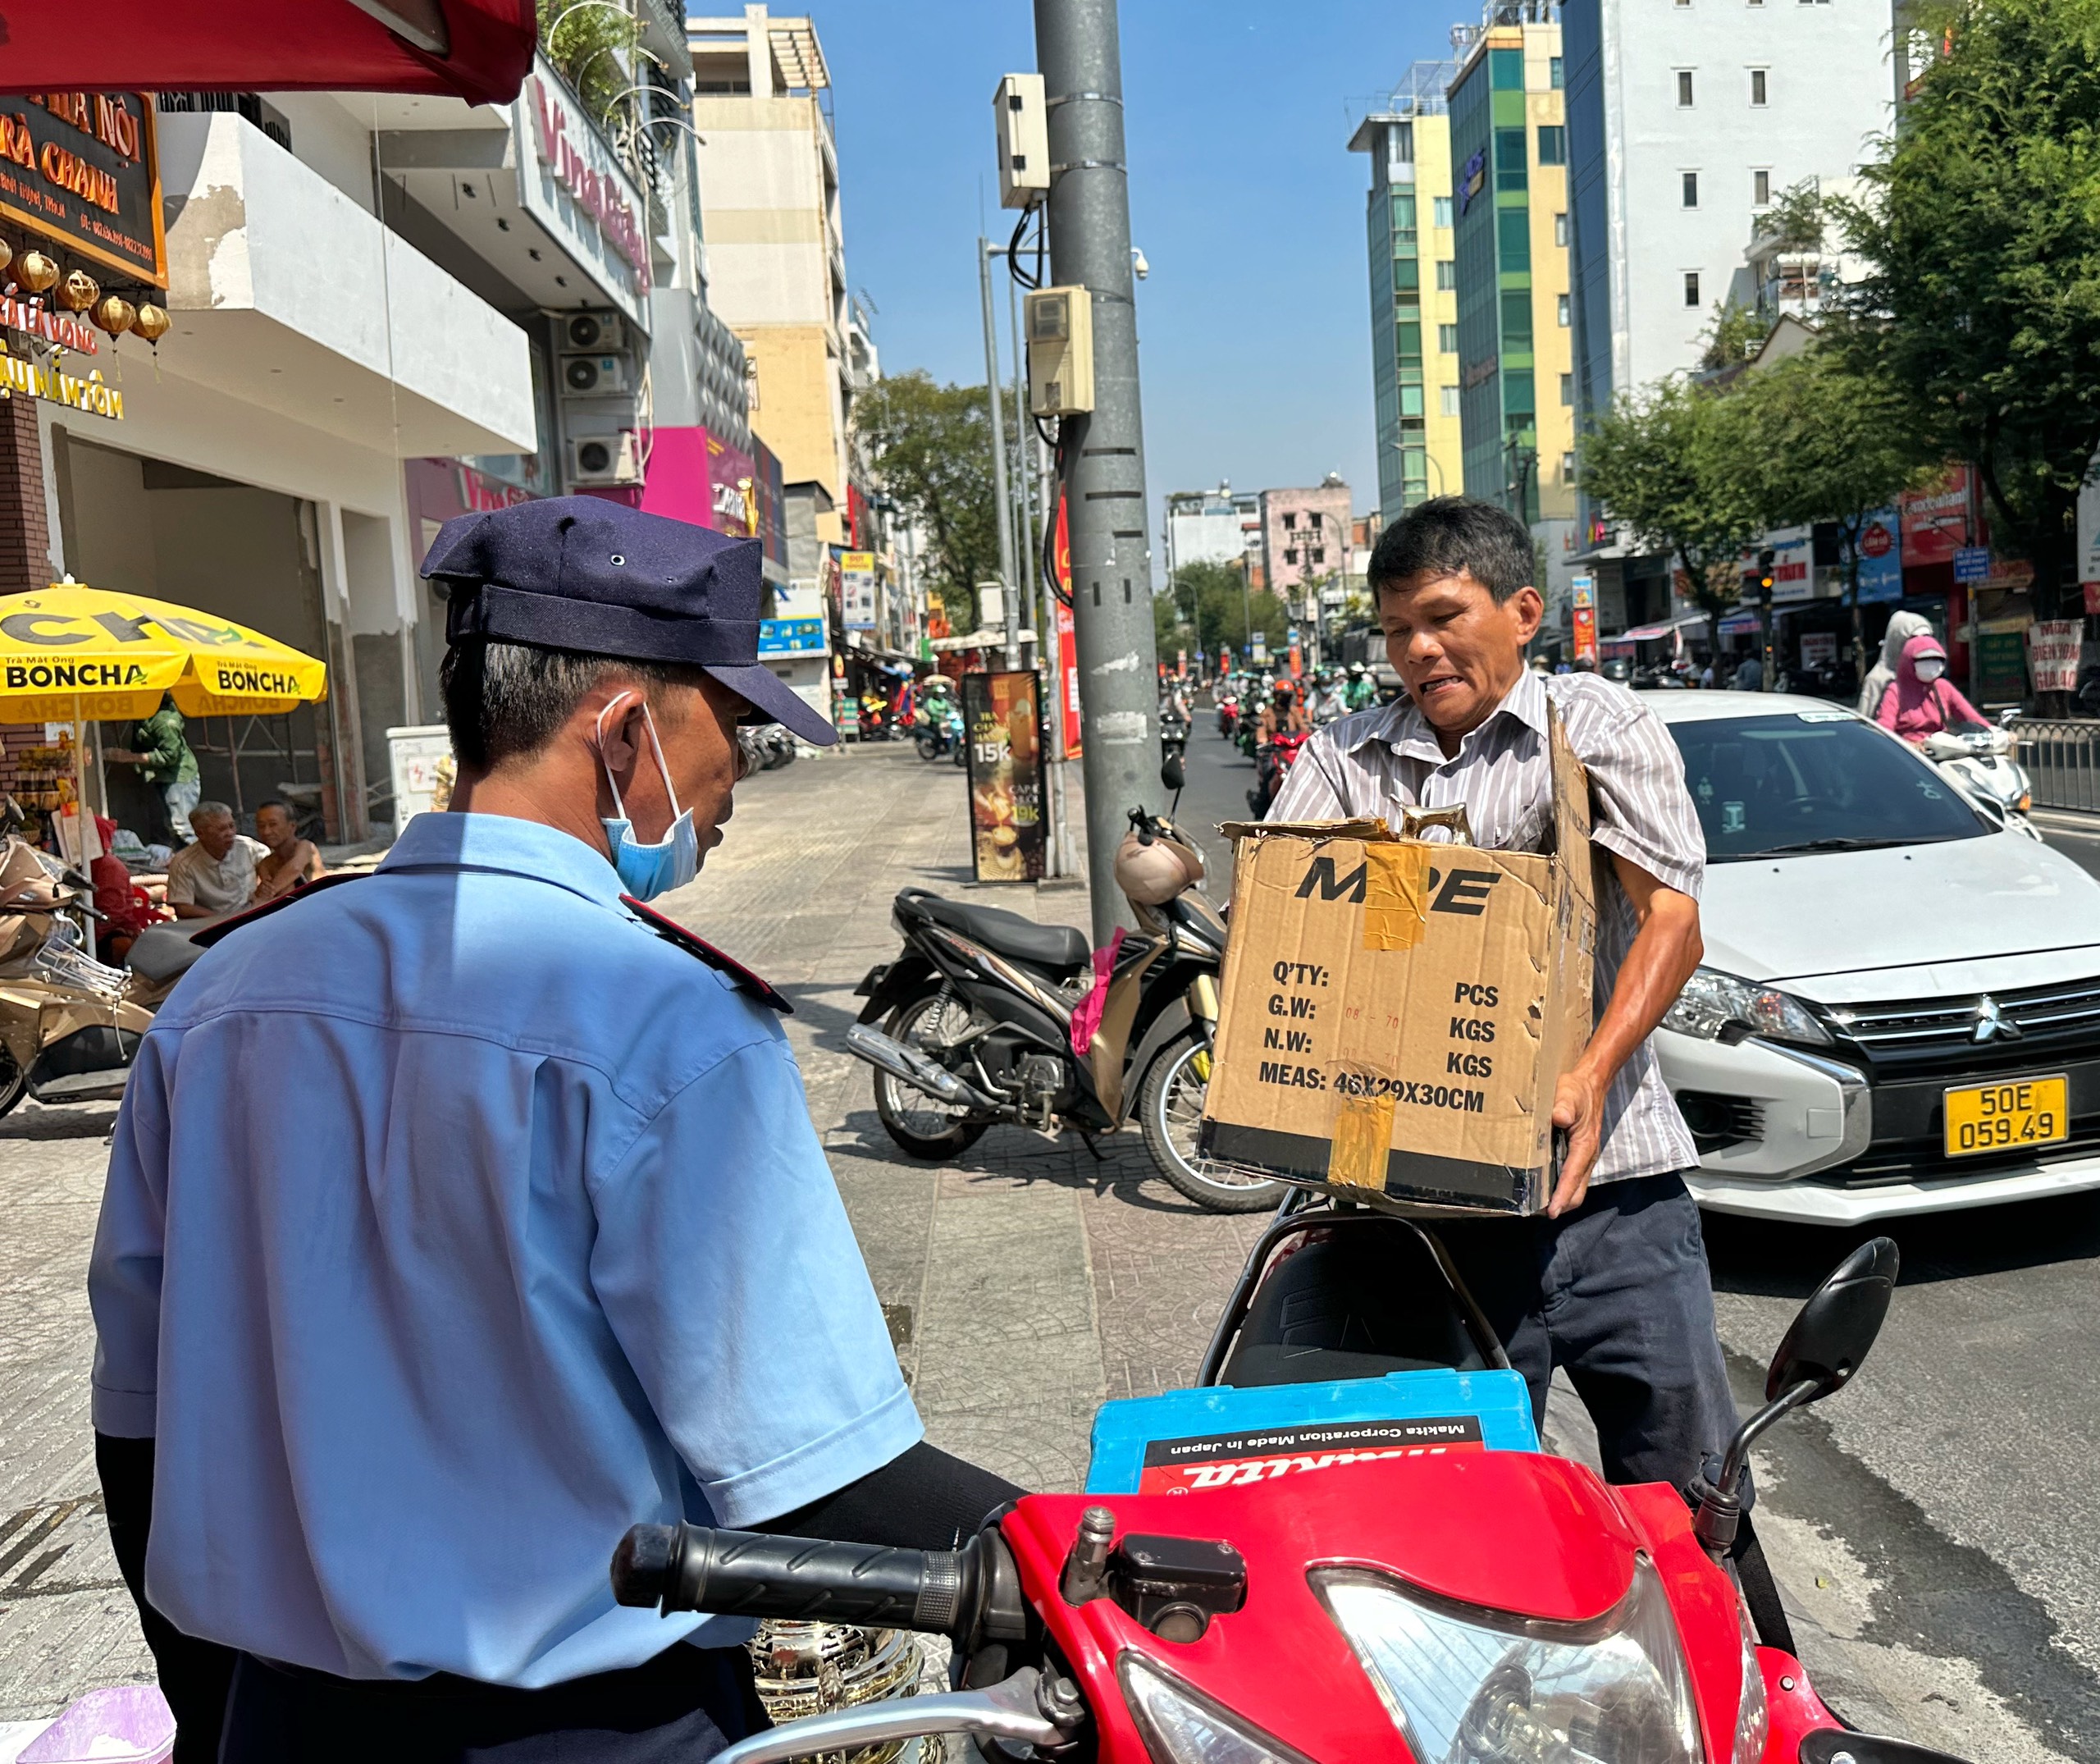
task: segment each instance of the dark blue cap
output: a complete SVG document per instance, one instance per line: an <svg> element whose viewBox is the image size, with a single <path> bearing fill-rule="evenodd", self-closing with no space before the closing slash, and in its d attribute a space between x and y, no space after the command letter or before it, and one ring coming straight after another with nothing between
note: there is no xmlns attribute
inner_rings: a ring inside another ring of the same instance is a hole
<svg viewBox="0 0 2100 1764"><path fill-rule="evenodd" d="M447 589L449 642L492 639L640 661L698 666L748 701L758 713L814 744L828 745L837 738L829 720L756 660L762 588L761 545L590 496L536 500L493 512L463 515L444 523L421 572Z"/></svg>

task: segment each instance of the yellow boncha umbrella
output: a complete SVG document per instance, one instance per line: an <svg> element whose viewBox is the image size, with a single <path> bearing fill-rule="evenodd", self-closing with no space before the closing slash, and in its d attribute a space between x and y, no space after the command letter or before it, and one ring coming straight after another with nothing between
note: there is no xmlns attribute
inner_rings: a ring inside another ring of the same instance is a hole
<svg viewBox="0 0 2100 1764"><path fill-rule="evenodd" d="M42 591L0 596L0 723L135 720L152 715L169 691L185 716L280 714L326 696L326 665L281 642L222 618L147 597L63 583Z"/></svg>

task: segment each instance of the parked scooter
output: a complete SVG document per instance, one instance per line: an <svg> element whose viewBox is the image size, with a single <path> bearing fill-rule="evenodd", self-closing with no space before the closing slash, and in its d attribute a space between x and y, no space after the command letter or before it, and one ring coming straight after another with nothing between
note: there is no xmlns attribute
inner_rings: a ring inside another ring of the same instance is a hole
<svg viewBox="0 0 2100 1764"><path fill-rule="evenodd" d="M1088 1140L1119 1130L1135 1113L1148 1150L1164 1177L1185 1195L1215 1211L1251 1210L1274 1204L1273 1188L1214 1170L1194 1150L1218 1009L1217 980L1226 937L1223 919L1196 887L1204 871L1199 852L1169 819L1134 808L1115 869L1140 925L1097 955L1082 931L910 888L896 896L892 918L905 942L897 958L872 968L855 990L866 1003L847 1037L849 1050L874 1067L876 1110L888 1135L911 1156L938 1162L957 1157L998 1122L1025 1126L1053 1140L1071 1131ZM1176 756L1162 765L1162 779L1178 793L1185 776Z"/></svg>
<svg viewBox="0 0 2100 1764"><path fill-rule="evenodd" d="M1942 1753L1849 1730L1821 1700L1790 1648L1760 1643L1728 1565L1729 1500L1704 1500L1694 1517L1680 1491L1662 1485L1609 1488L1584 1466L1532 1451L1326 1451L1311 1446L1252 1465L1221 1486L1146 1495L1029 1496L993 1518L957 1551L923 1551L678 1525L634 1527L611 1562L615 1597L628 1606L759 1617L828 1619L909 1628L949 1638L956 1661L951 1694L892 1699L792 1722L728 1748L717 1764L769 1764L950 1733L971 1736L989 1757L1121 1764L1305 1764L1377 1758L1437 1764L1954 1764ZM1284 1216L1261 1242L1222 1328L1235 1385L1331 1376L1338 1355L1361 1377L1507 1366L1501 1350L1428 1234L1410 1222L1332 1204ZM1856 1250L1801 1308L1769 1368L1767 1404L1730 1442L1723 1487L1767 1427L1843 1387L1872 1346L1893 1293L1896 1245L1880 1238ZM1321 1254L1373 1249L1370 1286L1337 1295ZM1322 1313L1378 1312L1372 1341L1335 1334ZM1267 1303L1287 1283L1301 1301Z"/></svg>
<svg viewBox="0 0 2100 1764"><path fill-rule="evenodd" d="M9 837L0 858L0 1115L11 1110L25 1095L47 1104L120 1099L131 1062L164 989L154 989L126 971L100 962L87 953L71 912L97 917L89 880L17 839Z"/></svg>
<svg viewBox="0 0 2100 1764"><path fill-rule="evenodd" d="M1921 752L2008 829L2039 842L2044 837L2027 816L2031 803L2031 781L2015 756L2017 740L2010 728L1965 722L1925 737Z"/></svg>

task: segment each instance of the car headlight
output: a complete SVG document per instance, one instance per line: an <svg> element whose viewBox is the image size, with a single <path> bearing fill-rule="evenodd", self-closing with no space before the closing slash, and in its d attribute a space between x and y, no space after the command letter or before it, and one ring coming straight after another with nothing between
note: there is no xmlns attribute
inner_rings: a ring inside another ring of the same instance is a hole
<svg viewBox="0 0 2100 1764"><path fill-rule="evenodd" d="M1691 1684L1659 1576L1643 1555L1627 1595L1604 1616L1581 1624L1553 1622L1456 1604L1358 1570L1314 1571L1313 1588L1357 1653L1414 1758L1486 1764L1701 1764L1704 1756Z"/></svg>
<svg viewBox="0 0 2100 1764"><path fill-rule="evenodd" d="M1142 1655L1126 1651L1119 1661L1118 1673L1125 1698L1156 1764L1310 1764L1302 1754L1238 1720L1211 1699L1159 1670Z"/></svg>
<svg viewBox="0 0 2100 1764"><path fill-rule="evenodd" d="M1733 1764L1759 1764L1764 1757L1769 1730L1769 1710L1762 1670L1758 1661L1755 1640L1747 1609L1738 1598L1737 1611L1742 1642L1742 1684L1732 1757Z"/></svg>
<svg viewBox="0 0 2100 1764"><path fill-rule="evenodd" d="M1758 985L1702 966L1696 970L1662 1021L1664 1027L1705 1040L1714 1040L1732 1026L1764 1037L1811 1044L1827 1044L1833 1040L1828 1031L1799 1001L1776 989Z"/></svg>

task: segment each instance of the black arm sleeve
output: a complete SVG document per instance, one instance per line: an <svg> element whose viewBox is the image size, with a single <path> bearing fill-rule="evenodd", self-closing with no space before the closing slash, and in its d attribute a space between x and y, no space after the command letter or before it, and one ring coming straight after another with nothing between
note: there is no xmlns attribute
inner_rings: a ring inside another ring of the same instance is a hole
<svg viewBox="0 0 2100 1764"><path fill-rule="evenodd" d="M934 1550L952 1550L975 1533L990 1511L1026 1492L1001 1478L921 1442L876 1470L818 1500L772 1520L758 1529L823 1540Z"/></svg>

